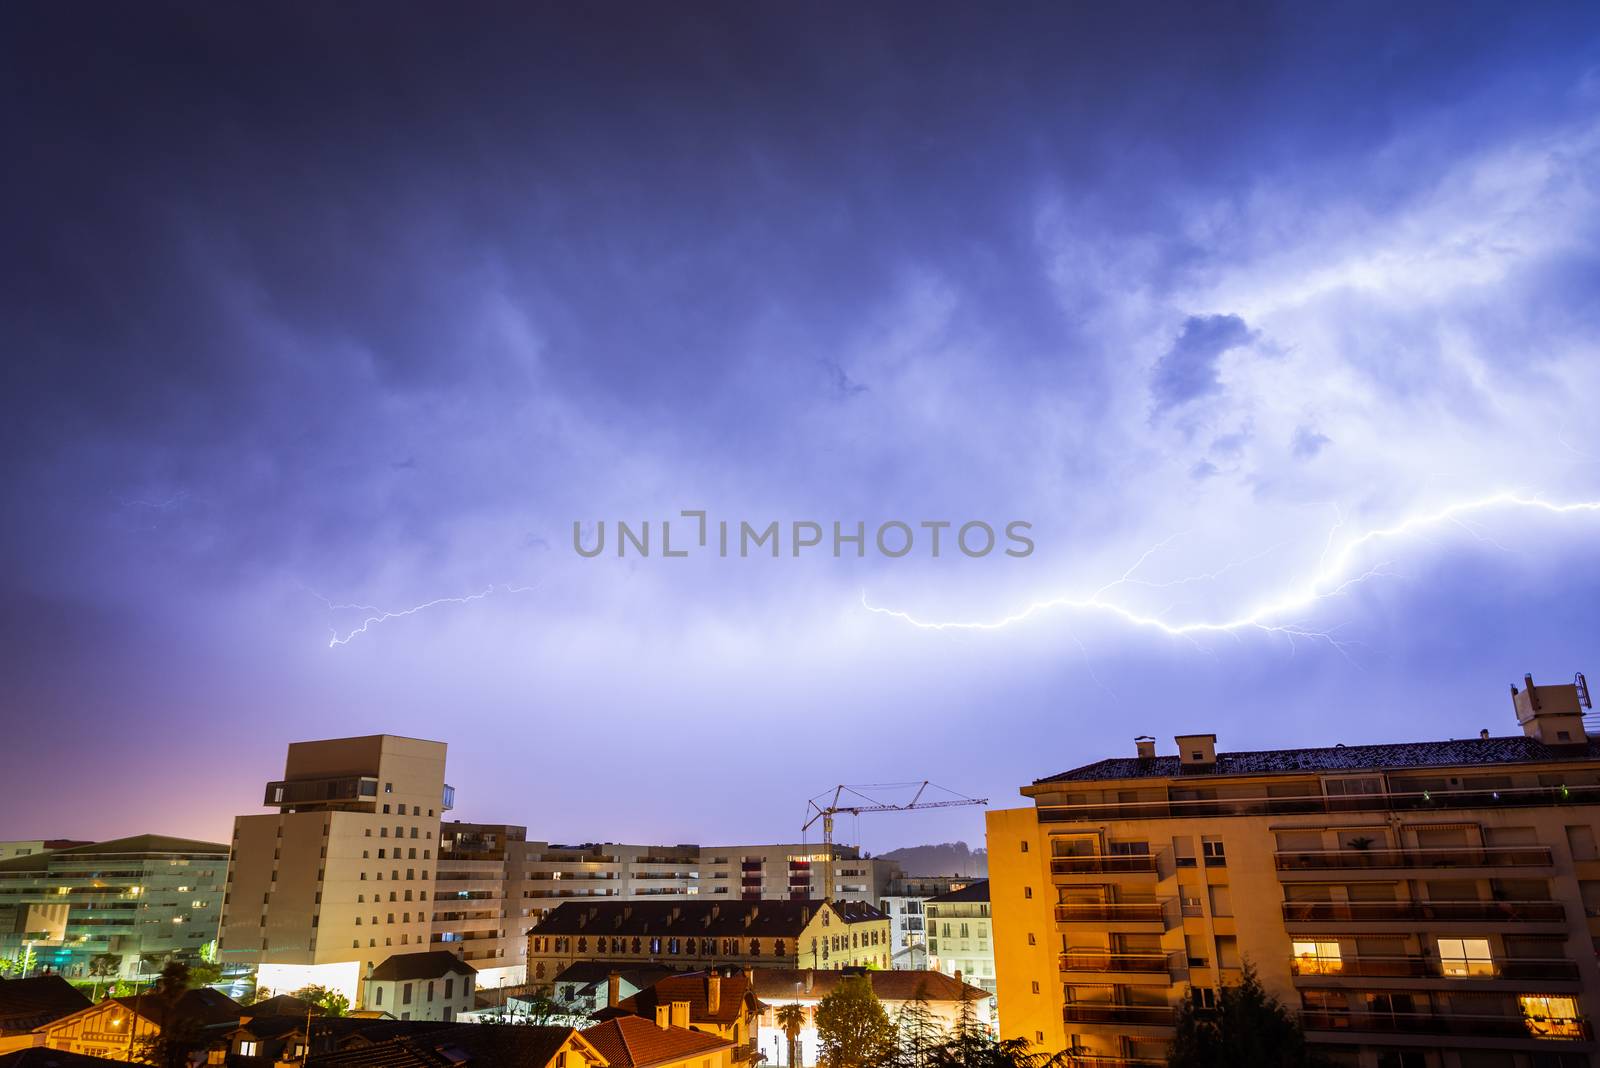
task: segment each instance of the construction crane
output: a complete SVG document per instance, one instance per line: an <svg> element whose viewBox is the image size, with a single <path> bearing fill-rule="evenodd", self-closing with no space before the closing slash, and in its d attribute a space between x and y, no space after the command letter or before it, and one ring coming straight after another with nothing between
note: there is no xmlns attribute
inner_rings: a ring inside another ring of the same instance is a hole
<svg viewBox="0 0 1600 1068"><path fill-rule="evenodd" d="M833 900L835 884L833 873L833 832L835 815L842 813L857 815L864 813L913 811L988 804L988 799L971 798L924 780L919 783L881 784L859 786L839 785L830 791L826 791L807 801L807 818L802 828L803 834L820 820L823 828L824 860L824 901ZM915 787L915 792L908 803L885 802L865 794L864 790L906 790ZM947 799L923 801L922 796L930 788L951 796Z"/></svg>

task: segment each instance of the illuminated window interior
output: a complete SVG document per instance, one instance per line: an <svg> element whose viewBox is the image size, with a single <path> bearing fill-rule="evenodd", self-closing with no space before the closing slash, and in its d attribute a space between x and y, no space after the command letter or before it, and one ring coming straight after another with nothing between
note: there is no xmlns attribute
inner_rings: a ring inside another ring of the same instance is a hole
<svg viewBox="0 0 1600 1068"><path fill-rule="evenodd" d="M1531 1035L1567 1038L1584 1038L1582 1022L1578 1015L1576 1000L1570 996L1522 995L1519 1000L1527 1029Z"/></svg>
<svg viewBox="0 0 1600 1068"><path fill-rule="evenodd" d="M1339 943L1335 941L1294 941L1293 952L1299 974L1336 974L1342 971L1342 961Z"/></svg>
<svg viewBox="0 0 1600 1068"><path fill-rule="evenodd" d="M1463 939L1441 938L1437 941L1443 975L1450 976L1486 977L1494 975L1495 969L1488 941L1484 939Z"/></svg>

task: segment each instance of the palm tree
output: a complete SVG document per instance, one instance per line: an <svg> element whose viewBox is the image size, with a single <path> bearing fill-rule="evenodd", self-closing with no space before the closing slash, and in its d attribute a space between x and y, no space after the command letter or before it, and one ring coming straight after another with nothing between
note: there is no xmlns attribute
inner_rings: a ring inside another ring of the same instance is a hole
<svg viewBox="0 0 1600 1068"><path fill-rule="evenodd" d="M91 959L89 965L89 975L95 979L95 1000L99 1000L99 983L100 979L115 977L120 970L122 959L120 955L109 953L95 954Z"/></svg>
<svg viewBox="0 0 1600 1068"><path fill-rule="evenodd" d="M791 1003L779 1007L776 1014L777 1023L783 1030L787 1040L789 1054L788 1063L792 1066L798 1066L800 1062L800 1035L805 1023L805 1009L799 1003Z"/></svg>

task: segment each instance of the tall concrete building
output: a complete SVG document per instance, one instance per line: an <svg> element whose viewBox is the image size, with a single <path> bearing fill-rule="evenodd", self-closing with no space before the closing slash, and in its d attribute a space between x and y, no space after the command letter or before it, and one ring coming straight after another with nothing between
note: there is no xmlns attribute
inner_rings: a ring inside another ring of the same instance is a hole
<svg viewBox="0 0 1600 1068"><path fill-rule="evenodd" d="M989 813L988 840L1001 1032L1057 1050L1078 1045L1094 1063L1145 1064L1163 1060L1183 1001L1209 1007L1249 961L1267 990L1298 1016L1310 1042L1338 1064L1368 1068L1527 1068L1595 1062L1592 1021L1600 1008L1600 740L1590 738L1581 719L1588 693L1579 684L1512 687L1520 733L1509 737L1266 751L1218 752L1212 734L1179 735L1176 754L1157 754L1153 739L1141 738L1133 755L1090 763L1023 787L1033 806Z"/></svg>
<svg viewBox="0 0 1600 1068"><path fill-rule="evenodd" d="M392 954L428 950L431 944L434 880L441 814L452 807L454 790L445 783L446 744L389 735L290 744L283 779L267 784L264 803L278 812L236 818L219 946L223 963L258 965L258 987L283 993L314 983L345 993L353 1006L360 1003L362 977Z"/></svg>
<svg viewBox="0 0 1600 1068"><path fill-rule="evenodd" d="M216 934L228 857L227 845L154 835L143 835L99 843L81 844L60 843L0 860L0 955L11 957L31 952L34 966L74 977L86 976L99 965L110 965L116 974L126 977L137 974L145 955L196 958Z"/></svg>

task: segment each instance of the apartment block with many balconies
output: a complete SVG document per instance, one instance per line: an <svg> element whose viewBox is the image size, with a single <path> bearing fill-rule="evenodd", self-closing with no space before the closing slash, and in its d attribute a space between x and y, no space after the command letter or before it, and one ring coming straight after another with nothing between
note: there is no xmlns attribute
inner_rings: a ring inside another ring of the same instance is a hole
<svg viewBox="0 0 1600 1068"><path fill-rule="evenodd" d="M1600 847L1600 740L1591 740L1581 718L1588 698L1581 675L1575 684L1512 687L1519 735L1417 743L1218 753L1211 734L1178 736L1176 755L1157 755L1153 739L1139 738L1135 756L1098 761L1024 786L1033 806L988 814L988 843L1002 1033L1056 1049L1078 1046L1092 1064L1162 1064L1184 998L1204 1009L1251 964L1267 990L1298 1015L1309 1040L1337 1063L1366 1068L1512 1068L1593 1063L1593 1021L1600 1008Z"/></svg>

